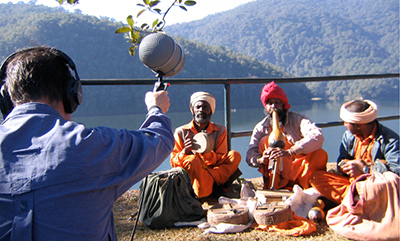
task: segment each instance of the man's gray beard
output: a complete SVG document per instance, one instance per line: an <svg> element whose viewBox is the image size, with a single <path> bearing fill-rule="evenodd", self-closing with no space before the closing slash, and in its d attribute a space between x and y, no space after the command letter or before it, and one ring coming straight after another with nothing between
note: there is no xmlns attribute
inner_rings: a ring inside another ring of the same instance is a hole
<svg viewBox="0 0 400 241"><path fill-rule="evenodd" d="M287 114L287 110L283 109L284 110L278 110L277 113L278 111L279 126L282 127L284 126L284 124L286 121ZM273 125L273 123L272 110L271 113L267 112L265 108L264 110L264 114L269 118L270 124L271 125Z"/></svg>
<svg viewBox="0 0 400 241"><path fill-rule="evenodd" d="M211 119L211 115L207 116L209 115L205 115L203 118L203 115L199 115L199 117L194 114L193 113L193 118L196 123L201 124L207 124Z"/></svg>

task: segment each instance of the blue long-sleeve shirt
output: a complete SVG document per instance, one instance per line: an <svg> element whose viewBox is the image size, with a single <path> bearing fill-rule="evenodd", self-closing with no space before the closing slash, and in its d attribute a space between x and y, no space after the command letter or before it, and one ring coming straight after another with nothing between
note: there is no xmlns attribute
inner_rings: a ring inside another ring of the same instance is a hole
<svg viewBox="0 0 400 241"><path fill-rule="evenodd" d="M388 128L377 122L376 138L373 144L371 153L373 162L372 171L382 173L386 171L390 171L400 176L400 164L399 141L399 135L392 130ZM356 138L350 131L346 130L347 131L343 134L342 141L340 147L340 152L339 156L337 160L337 165L341 160L345 159L354 160ZM385 160L386 164L385 164L378 160ZM338 170L342 170L339 167L338 165Z"/></svg>
<svg viewBox="0 0 400 241"><path fill-rule="evenodd" d="M174 141L170 119L157 108L151 108L142 126L137 131L119 130L105 127L87 128L81 124L63 119L56 110L47 105L38 103L27 103L14 108L0 126L0 240L97 240L116 240L112 208L114 201L135 184L156 168L168 157L174 145Z"/></svg>

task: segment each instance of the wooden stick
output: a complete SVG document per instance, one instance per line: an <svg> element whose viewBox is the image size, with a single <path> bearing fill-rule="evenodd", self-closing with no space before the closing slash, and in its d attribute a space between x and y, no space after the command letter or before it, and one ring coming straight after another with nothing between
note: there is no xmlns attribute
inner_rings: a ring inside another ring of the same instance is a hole
<svg viewBox="0 0 400 241"><path fill-rule="evenodd" d="M275 190L275 182L277 173L278 165L279 165L278 160L275 160L273 172L273 177L271 186L270 190ZM282 158L283 157L279 158L279 162L282 162Z"/></svg>

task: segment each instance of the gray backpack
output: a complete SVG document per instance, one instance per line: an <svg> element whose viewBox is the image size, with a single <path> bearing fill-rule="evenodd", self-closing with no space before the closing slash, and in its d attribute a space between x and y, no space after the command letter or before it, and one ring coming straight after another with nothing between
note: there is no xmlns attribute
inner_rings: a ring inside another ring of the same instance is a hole
<svg viewBox="0 0 400 241"><path fill-rule="evenodd" d="M199 220L206 216L206 212L202 207L201 203L192 188L190 178L186 171L181 168L173 168L167 171L161 171L156 173L148 174L146 188L143 180L139 187L140 193L140 198L139 203L143 201L139 217L139 221L151 228L158 229L160 228L173 227L176 222L187 222Z"/></svg>

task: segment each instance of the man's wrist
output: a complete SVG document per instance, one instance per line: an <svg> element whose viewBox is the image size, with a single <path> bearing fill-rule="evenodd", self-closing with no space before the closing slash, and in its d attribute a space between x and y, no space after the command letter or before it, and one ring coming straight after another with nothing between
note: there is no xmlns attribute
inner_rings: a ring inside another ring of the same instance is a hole
<svg viewBox="0 0 400 241"><path fill-rule="evenodd" d="M291 149L288 149L287 152L288 152L290 156L292 156L296 155L295 151Z"/></svg>
<svg viewBox="0 0 400 241"><path fill-rule="evenodd" d="M148 107L148 111L149 111L153 108L158 108L160 110L162 109L160 107L156 105L151 105L153 106Z"/></svg>
<svg viewBox="0 0 400 241"><path fill-rule="evenodd" d="M263 160L260 156L260 158L256 158L256 163L259 165L265 164L263 162Z"/></svg>
<svg viewBox="0 0 400 241"><path fill-rule="evenodd" d="M255 167L259 167L262 163L260 163L260 161L258 157L255 156L250 159L251 166Z"/></svg>

